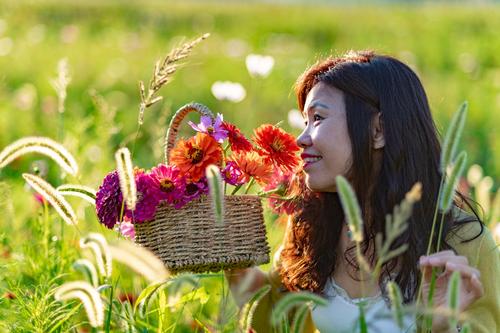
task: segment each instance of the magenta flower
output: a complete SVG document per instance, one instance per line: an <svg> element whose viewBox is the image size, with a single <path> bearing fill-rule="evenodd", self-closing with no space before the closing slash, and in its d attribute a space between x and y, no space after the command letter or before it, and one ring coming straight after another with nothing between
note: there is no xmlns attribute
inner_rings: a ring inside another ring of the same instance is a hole
<svg viewBox="0 0 500 333"><path fill-rule="evenodd" d="M191 201L196 199L202 195L207 194L209 190L208 183L206 177L202 177L199 181L195 182L188 182L187 181L183 200L183 205L186 204Z"/></svg>
<svg viewBox="0 0 500 333"><path fill-rule="evenodd" d="M161 199L159 196L157 191L155 191L155 184L152 178L149 174L147 174L142 171L136 172L135 175L136 186L137 188L137 202L136 207L134 211L126 210L125 216L130 219L134 223L140 223L152 220L155 215L157 206L158 206Z"/></svg>
<svg viewBox="0 0 500 333"><path fill-rule="evenodd" d="M107 228L112 229L115 224L119 221L123 201L123 197L120 188L118 172L116 170L107 174L98 190L96 194L96 210L99 221L107 227Z"/></svg>
<svg viewBox="0 0 500 333"><path fill-rule="evenodd" d="M189 124L195 131L208 134L214 138L218 143L222 143L224 139L228 138L228 131L224 128L223 123L223 114L217 114L217 116L213 122L212 118L209 116L201 116L200 122L201 123L197 125L190 121Z"/></svg>
<svg viewBox="0 0 500 333"><path fill-rule="evenodd" d="M185 177L181 175L179 167L174 166L160 165L159 165L151 170L150 176L154 184L154 189L157 193L157 195L163 202L163 200L170 204L174 204L177 201L183 197L185 190L186 185L186 181Z"/></svg>
<svg viewBox="0 0 500 333"><path fill-rule="evenodd" d="M119 231L121 234L123 236L133 241L135 240L135 231L134 226L131 222L127 221L124 221L120 223L119 227Z"/></svg>
<svg viewBox="0 0 500 333"><path fill-rule="evenodd" d="M225 168L221 170L222 177L226 183L236 186L241 185L245 182L239 180L242 179L242 172L238 166L234 161L228 161L226 164Z"/></svg>

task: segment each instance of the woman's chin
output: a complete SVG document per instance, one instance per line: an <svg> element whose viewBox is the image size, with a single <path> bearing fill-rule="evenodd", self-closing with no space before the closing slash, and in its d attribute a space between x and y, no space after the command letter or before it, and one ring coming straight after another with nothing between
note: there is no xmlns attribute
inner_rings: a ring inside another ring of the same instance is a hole
<svg viewBox="0 0 500 333"><path fill-rule="evenodd" d="M328 185L322 182L315 182L314 180L309 177L307 177L305 183L308 189L314 192L337 192L336 185L334 184L328 184Z"/></svg>

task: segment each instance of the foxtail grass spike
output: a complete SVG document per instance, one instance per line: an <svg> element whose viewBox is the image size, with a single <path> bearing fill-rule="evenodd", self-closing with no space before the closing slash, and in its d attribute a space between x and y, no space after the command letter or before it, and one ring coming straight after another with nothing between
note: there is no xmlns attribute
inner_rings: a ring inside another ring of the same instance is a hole
<svg viewBox="0 0 500 333"><path fill-rule="evenodd" d="M303 330L304 325L306 317L309 311L309 306L306 302L305 304L301 305L297 311L296 311L292 324L292 328L291 333L301 333Z"/></svg>
<svg viewBox="0 0 500 333"><path fill-rule="evenodd" d="M294 293L289 293L279 300L276 304L271 315L271 323L275 326L279 325L282 319L286 317L287 313L294 307L302 304L306 302L311 302L317 305L321 306L325 306L328 304L326 300L319 296L309 292L292 292Z"/></svg>
<svg viewBox="0 0 500 333"><path fill-rule="evenodd" d="M395 282L391 281L386 285L391 303L391 308L394 320L397 324L402 331L404 328L404 316L402 306L403 302L401 292L399 286Z"/></svg>
<svg viewBox="0 0 500 333"><path fill-rule="evenodd" d="M441 171L444 176L447 167L454 158L458 145L465 123L467 112L468 104L465 100L454 115L451 122L446 134L441 154Z"/></svg>
<svg viewBox="0 0 500 333"><path fill-rule="evenodd" d="M251 324L253 319L253 315L256 309L258 304L263 297L271 290L271 285L265 285L253 294L249 300L244 306L242 310L242 314L240 318L240 326L244 332L248 332L251 327Z"/></svg>
<svg viewBox="0 0 500 333"><path fill-rule="evenodd" d="M347 222L352 233L352 237L354 241L359 242L363 241L363 223L361 215L361 211L355 194L352 188L346 179L342 176L336 176L336 182L343 210L346 216Z"/></svg>
<svg viewBox="0 0 500 333"><path fill-rule="evenodd" d="M447 293L448 295L448 306L452 314L449 318L450 327L456 327L458 319L459 313L459 301L460 285L461 279L460 272L454 271L451 275L449 282Z"/></svg>
<svg viewBox="0 0 500 333"><path fill-rule="evenodd" d="M0 153L0 169L4 167L19 157L28 153L37 153L42 154L52 159L66 172L74 176L78 173L78 166L73 156L60 144L50 138L42 137L25 137L12 143L3 149Z"/></svg>
<svg viewBox="0 0 500 333"><path fill-rule="evenodd" d="M462 151L458 156L453 165L452 170L445 184L442 196L440 202L440 208L443 212L443 213L447 212L450 208L454 195L457 186L461 176L464 170L467 158L467 155L465 151Z"/></svg>
<svg viewBox="0 0 500 333"><path fill-rule="evenodd" d="M83 199L95 206L96 191L90 187L74 184L65 184L55 188L59 193L64 196L75 196Z"/></svg>
<svg viewBox="0 0 500 333"><path fill-rule="evenodd" d="M90 282L94 287L98 287L99 282L98 281L98 277L96 269L94 265L89 260L85 259L77 259L73 264L73 268L78 271L84 274Z"/></svg>
<svg viewBox="0 0 500 333"><path fill-rule="evenodd" d="M77 298L83 303L87 316L92 327L99 327L103 325L104 321L104 308L103 303L99 294L87 281L75 281L66 283L57 288L54 294L54 298L59 301Z"/></svg>
<svg viewBox="0 0 500 333"><path fill-rule="evenodd" d="M220 223L224 223L224 199L223 184L221 175L220 170L217 166L212 164L207 167L205 171L209 187L212 204L216 221L216 222Z"/></svg>
<svg viewBox="0 0 500 333"><path fill-rule="evenodd" d="M68 64L67 58L64 58L58 61L58 77L50 81L58 97L58 113L64 113L65 109L64 105L67 95L67 87L70 83L71 79L69 75Z"/></svg>
<svg viewBox="0 0 500 333"><path fill-rule="evenodd" d="M77 225L77 219L76 215L71 206L51 185L41 178L37 176L30 174L26 173L22 175L26 182L37 192L54 207L57 212L66 223L72 225Z"/></svg>
<svg viewBox="0 0 500 333"><path fill-rule="evenodd" d="M137 198L137 193L135 180L133 168L130 151L125 147L118 149L115 155L117 166L117 170L119 175L120 187L124 197L128 209L133 210L135 209Z"/></svg>
<svg viewBox="0 0 500 333"><path fill-rule="evenodd" d="M165 280L169 275L169 273L162 262L152 253L148 250L142 247L134 245L133 243L126 241L121 241L116 245L108 245L114 261L124 264L145 278L151 283Z"/></svg>
<svg viewBox="0 0 500 333"><path fill-rule="evenodd" d="M97 266L101 275L108 278L111 277L112 271L112 255L106 240L102 234L96 233L91 233L86 237L80 239L80 248L90 248L94 253L96 260Z"/></svg>

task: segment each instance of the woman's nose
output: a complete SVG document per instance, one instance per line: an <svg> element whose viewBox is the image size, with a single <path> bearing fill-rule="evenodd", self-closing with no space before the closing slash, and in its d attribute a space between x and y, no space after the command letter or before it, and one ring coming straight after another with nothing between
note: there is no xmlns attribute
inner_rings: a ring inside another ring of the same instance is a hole
<svg viewBox="0 0 500 333"><path fill-rule="evenodd" d="M311 145L312 144L310 135L309 134L307 128L297 137L296 141L297 145L302 148L305 148Z"/></svg>

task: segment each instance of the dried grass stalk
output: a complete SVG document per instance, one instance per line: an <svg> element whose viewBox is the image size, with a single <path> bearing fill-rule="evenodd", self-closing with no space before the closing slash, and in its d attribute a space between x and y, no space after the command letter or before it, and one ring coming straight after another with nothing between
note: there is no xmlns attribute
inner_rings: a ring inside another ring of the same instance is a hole
<svg viewBox="0 0 500 333"><path fill-rule="evenodd" d="M45 155L52 159L64 170L73 176L78 173L78 166L73 156L60 144L49 138L43 137L25 137L12 143L2 150L0 154L0 168L4 167L17 158L25 154L35 152Z"/></svg>
<svg viewBox="0 0 500 333"><path fill-rule="evenodd" d="M72 225L77 225L77 218L75 213L70 205L51 185L41 178L32 174L24 173L22 176L30 186L52 205L65 222Z"/></svg>

